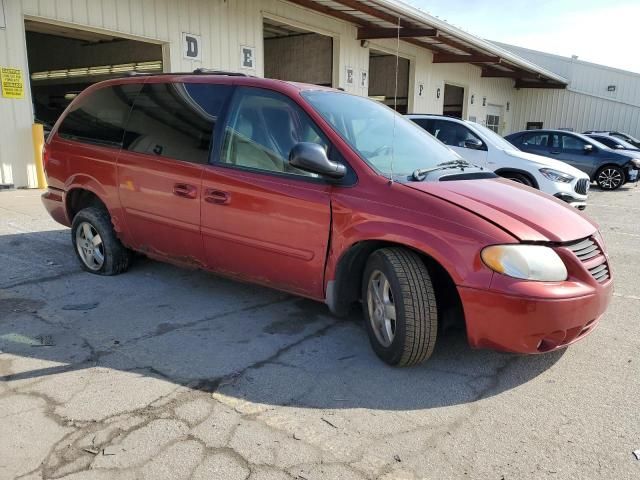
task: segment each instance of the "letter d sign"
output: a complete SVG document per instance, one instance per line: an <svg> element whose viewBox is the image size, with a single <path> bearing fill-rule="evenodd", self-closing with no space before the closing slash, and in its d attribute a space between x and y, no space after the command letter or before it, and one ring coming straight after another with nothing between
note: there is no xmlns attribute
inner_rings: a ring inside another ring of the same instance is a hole
<svg viewBox="0 0 640 480"><path fill-rule="evenodd" d="M183 58L190 60L201 61L201 52L199 47L201 43L201 37L198 35L182 32L183 48Z"/></svg>

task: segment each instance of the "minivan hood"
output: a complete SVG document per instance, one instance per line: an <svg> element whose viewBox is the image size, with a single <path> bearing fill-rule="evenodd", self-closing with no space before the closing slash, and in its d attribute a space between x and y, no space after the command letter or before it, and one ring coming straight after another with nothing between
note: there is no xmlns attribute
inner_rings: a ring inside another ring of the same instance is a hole
<svg viewBox="0 0 640 480"><path fill-rule="evenodd" d="M538 164L542 168L551 168L573 176L577 178L590 178L587 174L580 170L562 161L530 153L515 149L503 150L508 155Z"/></svg>
<svg viewBox="0 0 640 480"><path fill-rule="evenodd" d="M483 179L439 182L411 182L404 184L411 188L446 200L474 213L505 230L521 241L534 242L568 242L591 236L597 229L597 225L567 204L548 195L531 188L506 179Z"/></svg>

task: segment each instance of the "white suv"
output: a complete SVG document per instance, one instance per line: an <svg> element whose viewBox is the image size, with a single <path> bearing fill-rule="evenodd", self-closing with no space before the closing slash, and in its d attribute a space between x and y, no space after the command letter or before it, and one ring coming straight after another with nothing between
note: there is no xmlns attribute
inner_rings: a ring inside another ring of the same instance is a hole
<svg viewBox="0 0 640 480"><path fill-rule="evenodd" d="M589 175L561 161L521 151L493 131L477 123L444 116L411 114L406 116L459 154L467 161L494 171L498 175L538 189L554 196L581 210L585 208L590 182Z"/></svg>

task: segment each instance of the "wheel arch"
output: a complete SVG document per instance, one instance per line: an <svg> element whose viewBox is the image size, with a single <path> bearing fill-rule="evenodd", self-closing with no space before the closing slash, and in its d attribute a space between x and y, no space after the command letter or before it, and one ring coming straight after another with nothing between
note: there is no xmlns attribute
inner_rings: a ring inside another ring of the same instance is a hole
<svg viewBox="0 0 640 480"><path fill-rule="evenodd" d="M65 197L65 208L69 220L71 223L77 213L84 208L95 206L101 207L108 210L105 202L93 190L83 187L75 187L66 192Z"/></svg>
<svg viewBox="0 0 640 480"><path fill-rule="evenodd" d="M372 253L382 248L404 248L417 254L425 264L432 278L438 307L439 323L443 328L459 325L464 325L464 313L461 300L453 277L447 269L432 256L421 250L410 245L394 241L372 239L360 241L350 246L342 255L336 264L334 280L328 281L326 302L333 314L340 316L344 316L348 314L354 304L361 299L361 292L362 278L368 259Z"/></svg>
<svg viewBox="0 0 640 480"><path fill-rule="evenodd" d="M531 182L534 188L539 189L539 184L536 178L529 172L525 170L509 167L503 167L493 172L500 177L504 177L504 175L510 173L514 174L518 174L526 176Z"/></svg>
<svg viewBox="0 0 640 480"><path fill-rule="evenodd" d="M597 181L597 178L599 174L600 174L602 170L608 167L615 167L621 170L623 174L624 179L623 183L626 183L628 181L626 169L624 165L620 165L620 164L609 161L610 162L604 163L605 164L599 166L595 171L591 179L591 181Z"/></svg>

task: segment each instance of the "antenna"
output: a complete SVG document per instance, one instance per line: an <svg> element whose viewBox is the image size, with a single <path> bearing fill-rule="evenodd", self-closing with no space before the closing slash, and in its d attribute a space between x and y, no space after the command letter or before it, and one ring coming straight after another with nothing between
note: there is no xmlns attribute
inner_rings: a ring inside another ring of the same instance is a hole
<svg viewBox="0 0 640 480"><path fill-rule="evenodd" d="M393 130L392 137L391 154L390 177L389 181L393 184L393 171L395 155L395 142L396 128L397 106L398 81L399 59L400 35L401 22L401 19L402 18L398 17L396 44L396 58L395 75L394 98L394 107L395 113L393 116Z"/></svg>

